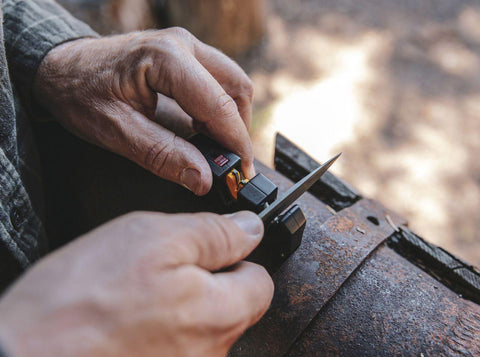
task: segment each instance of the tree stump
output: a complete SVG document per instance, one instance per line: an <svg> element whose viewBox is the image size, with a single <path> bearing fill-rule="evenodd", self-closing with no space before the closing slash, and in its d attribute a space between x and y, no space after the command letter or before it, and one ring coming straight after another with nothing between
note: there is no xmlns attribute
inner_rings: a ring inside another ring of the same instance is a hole
<svg viewBox="0 0 480 357"><path fill-rule="evenodd" d="M157 27L158 23L157 19L158 15L155 7L154 0L56 0L60 4L73 14L74 16L90 25L96 31L103 35L115 33L123 33L132 31L143 30Z"/></svg>
<svg viewBox="0 0 480 357"><path fill-rule="evenodd" d="M264 33L265 0L166 0L166 6L171 26L180 26L186 28L201 40L211 45L220 49L227 54L234 57L243 53L260 40Z"/></svg>

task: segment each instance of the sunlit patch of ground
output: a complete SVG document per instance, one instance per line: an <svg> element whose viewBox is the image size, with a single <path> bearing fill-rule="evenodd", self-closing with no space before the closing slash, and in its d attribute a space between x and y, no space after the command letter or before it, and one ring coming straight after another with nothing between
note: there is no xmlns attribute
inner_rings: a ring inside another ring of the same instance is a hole
<svg viewBox="0 0 480 357"><path fill-rule="evenodd" d="M480 7L476 1L424 1L420 2L379 0L358 3L349 1L274 0L269 11L267 37L261 49L243 61L256 86L256 105L252 133L256 155L264 162L272 164L274 132L280 131L321 162L341 150L345 153L332 170L355 186L366 196L376 198L409 219L411 228L428 240L479 266L480 262L480 92Z"/></svg>

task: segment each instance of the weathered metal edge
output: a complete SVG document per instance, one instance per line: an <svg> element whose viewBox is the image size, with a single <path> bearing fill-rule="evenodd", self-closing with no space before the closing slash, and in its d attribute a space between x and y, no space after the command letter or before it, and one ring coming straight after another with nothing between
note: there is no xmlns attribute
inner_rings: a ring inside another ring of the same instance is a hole
<svg viewBox="0 0 480 357"><path fill-rule="evenodd" d="M293 181L296 182L320 165L317 162L282 135L277 132L275 146L275 154L274 159L275 169ZM356 202L361 199L361 196L355 189L332 174L327 171L322 177L309 191L316 197L336 211L339 211L352 205Z"/></svg>
<svg viewBox="0 0 480 357"><path fill-rule="evenodd" d="M480 272L473 266L463 261L442 249L432 244L427 242L404 226L401 226L398 232L395 232L387 241L387 245L396 252L431 275L436 279L464 298L480 304Z"/></svg>

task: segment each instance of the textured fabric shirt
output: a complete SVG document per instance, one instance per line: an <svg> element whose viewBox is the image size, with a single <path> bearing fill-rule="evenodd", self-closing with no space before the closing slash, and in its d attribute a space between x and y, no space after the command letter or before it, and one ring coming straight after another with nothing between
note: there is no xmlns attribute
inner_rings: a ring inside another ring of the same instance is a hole
<svg viewBox="0 0 480 357"><path fill-rule="evenodd" d="M85 24L76 19L53 1L45 0L0 0L1 6L0 16L3 20L0 26L0 293L17 277L47 250L47 244L43 231L41 219L42 211L40 172L28 120L22 108L27 108L29 113L35 114L38 109L33 103L31 94L33 81L39 65L46 54L54 47L64 42L87 36L96 36L96 33Z"/></svg>

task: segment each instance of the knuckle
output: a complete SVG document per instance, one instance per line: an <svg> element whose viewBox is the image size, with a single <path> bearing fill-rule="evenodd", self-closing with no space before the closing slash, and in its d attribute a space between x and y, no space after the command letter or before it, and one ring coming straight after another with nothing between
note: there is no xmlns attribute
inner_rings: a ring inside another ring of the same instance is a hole
<svg viewBox="0 0 480 357"><path fill-rule="evenodd" d="M182 80L181 76L182 72L183 64L186 58L191 57L191 51L188 45L181 41L177 38L167 33L157 38L153 47L153 53L154 61L158 67L156 71L166 77L164 78L166 81L177 82Z"/></svg>
<svg viewBox="0 0 480 357"><path fill-rule="evenodd" d="M272 279L266 268L260 265L254 263L250 263L255 265L257 270L257 274L260 280L259 284L263 289L264 294L263 295L268 303L270 302L273 296L274 290L274 284ZM268 304L265 305L268 306Z"/></svg>
<svg viewBox="0 0 480 357"><path fill-rule="evenodd" d="M246 76L240 87L241 87L241 91L240 95L244 96L251 102L253 101L254 93L254 86L252 80L248 77Z"/></svg>
<svg viewBox="0 0 480 357"><path fill-rule="evenodd" d="M138 219L142 217L143 217L144 213L143 211L133 211L128 213L122 216L123 219L134 220Z"/></svg>
<svg viewBox="0 0 480 357"><path fill-rule="evenodd" d="M172 27L161 31L163 36L160 37L162 42L163 46L172 51L176 48L183 47L192 48L194 36L187 30L181 27Z"/></svg>
<svg viewBox="0 0 480 357"><path fill-rule="evenodd" d="M221 328L227 330L237 329L240 326L247 327L251 320L251 316L249 302L244 299L232 296L228 293L222 290L217 289L214 296L209 297L216 303L212 307L213 311L211 313L215 318L213 322L217 328Z"/></svg>
<svg viewBox="0 0 480 357"><path fill-rule="evenodd" d="M186 293L192 297L197 297L206 295L209 287L211 279L209 273L202 269L196 266L192 265L186 265L188 266L183 266L179 275L179 281L189 282L185 285Z"/></svg>
<svg viewBox="0 0 480 357"><path fill-rule="evenodd" d="M182 301L197 301L202 302L209 301L213 295L211 291L215 291L215 282L211 274L207 271L193 265L188 265L180 268L180 272L176 279L183 284L182 285L180 297Z"/></svg>
<svg viewBox="0 0 480 357"><path fill-rule="evenodd" d="M148 31L144 32L143 35L136 37L130 47L146 53L151 53L156 59L157 57L164 58L180 58L182 49L187 41L184 39L188 36L184 35L183 36L178 35L178 31L170 29L163 29L165 30Z"/></svg>
<svg viewBox="0 0 480 357"><path fill-rule="evenodd" d="M174 36L181 39L186 39L190 40L193 36L189 31L182 27L176 26L174 26L169 29Z"/></svg>
<svg viewBox="0 0 480 357"><path fill-rule="evenodd" d="M146 213L142 211L132 211L134 212L130 212L122 216L122 219L131 222L140 221L145 219Z"/></svg>
<svg viewBox="0 0 480 357"><path fill-rule="evenodd" d="M232 97L225 93L224 93L217 98L216 105L216 113L215 117L219 117L221 118L234 116L238 114L238 108L235 102L232 98Z"/></svg>
<svg viewBox="0 0 480 357"><path fill-rule="evenodd" d="M155 51L155 43L153 33L153 31L145 31L147 32L136 34L132 34L129 38L129 42L127 46L125 46L135 59L142 58L146 58Z"/></svg>
<svg viewBox="0 0 480 357"><path fill-rule="evenodd" d="M154 143L150 147L147 151L145 155L144 162L145 167L151 171L155 174L159 176L165 175L168 168L167 164L171 158L175 153L175 136L169 140L164 139Z"/></svg>
<svg viewBox="0 0 480 357"><path fill-rule="evenodd" d="M166 54L173 55L177 53L179 46L180 48L180 43L177 38L167 33L162 36L158 39L159 48L163 49L163 53Z"/></svg>
<svg viewBox="0 0 480 357"><path fill-rule="evenodd" d="M234 247L232 243L232 232L231 228L228 224L223 217L213 214L205 215L204 223L201 227L208 227L208 232L203 233L211 238L207 241L209 242L207 249L209 249L213 252L223 256L238 256L238 251Z"/></svg>
<svg viewBox="0 0 480 357"><path fill-rule="evenodd" d="M198 325L205 316L205 309L193 308L200 305L205 308L211 300L211 292L214 288L214 281L210 273L196 266L190 265L186 265L178 269L176 279L179 283L177 287L177 300L185 303L185 308L178 312L180 313L178 317L180 324L184 326L193 325Z"/></svg>
<svg viewBox="0 0 480 357"><path fill-rule="evenodd" d="M135 227L136 230L139 227L147 227L151 224L153 216L153 214L148 212L140 211L133 211L122 216L122 220L127 224L127 226Z"/></svg>
<svg viewBox="0 0 480 357"><path fill-rule="evenodd" d="M121 237L134 237L138 238L150 236L158 231L158 227L162 227L163 214L159 213L142 211L134 211L121 216L117 218L109 224L114 230L119 233Z"/></svg>
<svg viewBox="0 0 480 357"><path fill-rule="evenodd" d="M236 100L240 98L248 99L249 101L253 101L254 91L254 86L253 82L249 76L239 67L235 64L236 67L238 67L238 71L236 71L235 75L230 77L227 82L228 92L232 98Z"/></svg>
<svg viewBox="0 0 480 357"><path fill-rule="evenodd" d="M247 103L251 104L253 102L254 92L254 88L253 83L249 77L245 75L245 77L240 80L234 85L233 85L231 91L230 89L230 94L233 99L238 103L239 102L243 104L247 104Z"/></svg>

